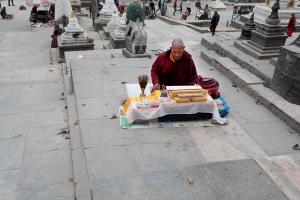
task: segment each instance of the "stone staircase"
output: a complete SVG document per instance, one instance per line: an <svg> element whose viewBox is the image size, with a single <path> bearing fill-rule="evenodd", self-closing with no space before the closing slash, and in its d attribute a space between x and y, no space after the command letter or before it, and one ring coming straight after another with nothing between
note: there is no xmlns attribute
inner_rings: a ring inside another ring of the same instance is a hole
<svg viewBox="0 0 300 200"><path fill-rule="evenodd" d="M269 88L271 84L273 74L275 67L273 64L276 59L258 60L246 54L234 47L232 43L220 42L224 38L218 37L208 37L201 40L202 45L207 48L207 51L201 51L201 57L207 62L216 68L231 80L233 81L233 86L236 86L240 88L255 99L257 104L262 104L276 115L283 120L292 128L298 131L300 130L300 106L298 105L292 104L285 100L285 99Z"/></svg>

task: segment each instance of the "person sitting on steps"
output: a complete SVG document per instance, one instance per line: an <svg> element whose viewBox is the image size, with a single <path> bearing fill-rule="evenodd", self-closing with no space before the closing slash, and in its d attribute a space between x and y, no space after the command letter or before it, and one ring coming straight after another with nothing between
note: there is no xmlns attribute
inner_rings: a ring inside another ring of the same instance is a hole
<svg viewBox="0 0 300 200"><path fill-rule="evenodd" d="M7 13L6 12L6 7L3 7L0 13L3 19L9 19L9 17Z"/></svg>

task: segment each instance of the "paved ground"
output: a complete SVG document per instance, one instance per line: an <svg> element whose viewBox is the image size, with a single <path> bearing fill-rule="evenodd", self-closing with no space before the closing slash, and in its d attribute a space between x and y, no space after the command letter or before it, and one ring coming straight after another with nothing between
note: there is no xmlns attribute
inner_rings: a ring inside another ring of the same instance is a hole
<svg viewBox="0 0 300 200"><path fill-rule="evenodd" d="M47 25L37 28L30 27L29 17L30 9L23 11L19 11L17 7L21 5L21 1L15 0L14 2L16 6L7 6L7 1L1 1L2 5L7 7L7 13L14 13L15 19L9 20L4 20L0 19L0 41L1 45L0 54L0 133L0 200L29 199L74 199L75 195L74 190L72 161L71 157L70 140L66 139L63 135L58 135L60 129L68 126L68 119L66 107L66 100L61 100L64 89L62 70L62 66L57 64L52 64L50 53L50 41L53 28Z"/></svg>
<svg viewBox="0 0 300 200"><path fill-rule="evenodd" d="M117 113L121 98L126 97L124 82L135 83L139 74L150 74L150 67L155 58L154 53L152 59L125 59L120 50L103 50L102 46L108 42L100 39L99 34L91 30L91 20L85 16L78 19L81 25L95 41L95 51L70 53L66 67L50 59L50 38L53 28L47 25L37 28L31 28L28 20L29 10L19 12L17 7L9 7L8 12L14 12L15 20L0 20L1 31L0 80L0 161L0 200L29 199L83 199L198 199L205 200L226 199L230 200L275 199L300 199L300 160L299 151L293 151L292 146L300 142L300 136L275 115L241 90L232 86L232 82L215 68L204 61L200 56L200 51L208 51L201 44L202 37L210 37L210 34L201 34L184 26L171 25L159 20L147 20L145 29L148 35L148 47L153 53L167 49L174 37L181 37L185 42L186 48L193 56L199 74L217 79L220 83L220 91L230 105L231 110L227 118L231 122L225 126L216 125L174 128L131 129L127 130L119 128L119 119L110 119L113 113ZM58 134L61 128L69 126L71 131L71 141ZM72 79L74 95L65 89L69 75ZM82 61L75 58L80 54L85 55L87 59ZM20 5L21 1L16 0L15 4Z"/></svg>

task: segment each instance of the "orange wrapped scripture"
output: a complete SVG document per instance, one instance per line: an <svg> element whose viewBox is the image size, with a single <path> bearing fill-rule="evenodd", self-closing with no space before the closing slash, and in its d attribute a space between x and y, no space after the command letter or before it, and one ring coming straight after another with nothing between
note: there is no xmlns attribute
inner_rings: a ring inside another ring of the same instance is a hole
<svg viewBox="0 0 300 200"><path fill-rule="evenodd" d="M128 98L123 107L123 114L126 115L127 115L127 111L130 104L130 103L135 102L142 102L144 100L157 101L161 94L161 91L159 90L157 90L153 92L148 96L142 97L132 97Z"/></svg>

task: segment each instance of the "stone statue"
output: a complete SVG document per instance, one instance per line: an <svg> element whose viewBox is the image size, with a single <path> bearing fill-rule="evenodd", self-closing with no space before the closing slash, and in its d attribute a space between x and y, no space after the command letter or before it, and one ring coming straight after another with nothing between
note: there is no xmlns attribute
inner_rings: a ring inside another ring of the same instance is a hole
<svg viewBox="0 0 300 200"><path fill-rule="evenodd" d="M287 5L288 10L289 9L294 8L295 1L294 0L290 0Z"/></svg>
<svg viewBox="0 0 300 200"><path fill-rule="evenodd" d="M147 44L147 35L146 31L143 30L143 22L144 14L143 10L141 6L138 2L139 1L135 0L134 2L129 5L126 16L127 18L126 24L127 24L126 28L125 37L125 42L126 50L135 54L144 54L146 50Z"/></svg>

